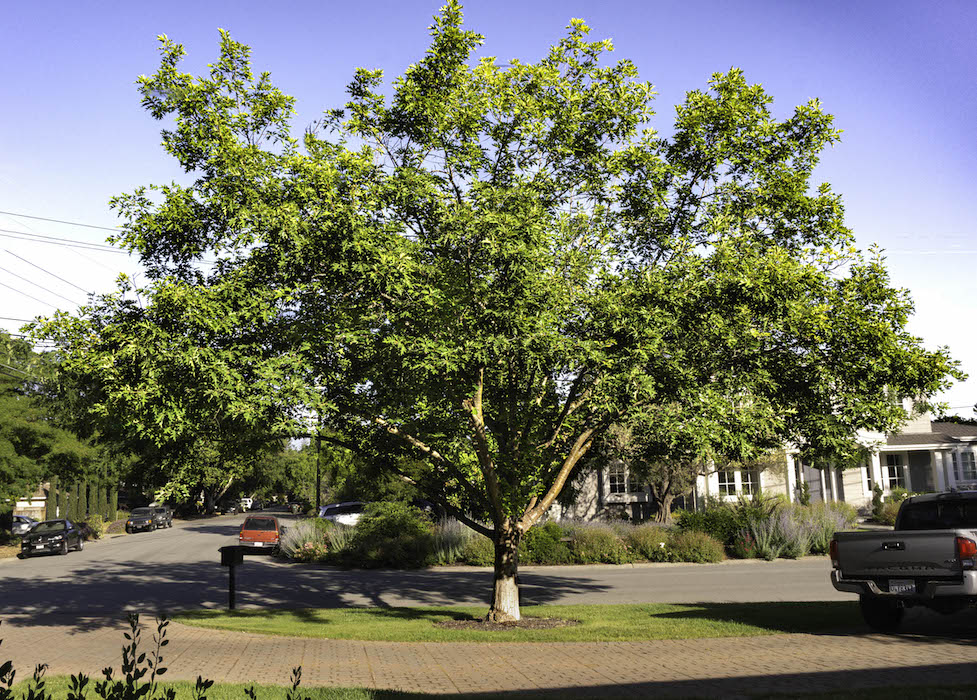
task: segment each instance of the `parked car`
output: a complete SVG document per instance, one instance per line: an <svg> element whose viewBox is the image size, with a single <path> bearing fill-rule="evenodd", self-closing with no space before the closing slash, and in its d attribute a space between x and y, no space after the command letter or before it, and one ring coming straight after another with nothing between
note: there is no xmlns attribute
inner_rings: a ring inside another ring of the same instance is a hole
<svg viewBox="0 0 977 700"><path fill-rule="evenodd" d="M167 506L154 506L152 509L156 526L157 528L172 527L173 514L172 509Z"/></svg>
<svg viewBox="0 0 977 700"><path fill-rule="evenodd" d="M126 523L126 532L130 534L137 531L145 530L154 531L157 527L155 514L153 508L146 507L132 509Z"/></svg>
<svg viewBox="0 0 977 700"><path fill-rule="evenodd" d="M244 497L239 500L242 511L247 511L252 509L253 499Z"/></svg>
<svg viewBox="0 0 977 700"><path fill-rule="evenodd" d="M239 535L239 546L256 549L264 549L273 550L278 547L281 534L287 529L273 516L261 515L263 516L248 516L242 525Z"/></svg>
<svg viewBox="0 0 977 700"><path fill-rule="evenodd" d="M40 553L54 553L65 555L71 549L84 550L84 541L81 529L69 520L65 519L55 519L36 523L29 532L23 535L21 542L21 551L23 558Z"/></svg>
<svg viewBox="0 0 977 700"><path fill-rule="evenodd" d="M837 590L858 594L863 619L872 627L883 632L892 632L898 629L907 607L921 606L947 614L955 613L977 603L977 491L951 491L913 496L903 501L897 515L894 530L878 532L836 532L829 551L832 562L831 582Z"/></svg>
<svg viewBox="0 0 977 700"><path fill-rule="evenodd" d="M234 514L240 511L241 507L239 501L223 501L216 506L217 513L222 514Z"/></svg>
<svg viewBox="0 0 977 700"><path fill-rule="evenodd" d="M21 536L27 533L38 521L35 519L28 516L14 515L13 517L11 529L11 534L15 536Z"/></svg>
<svg viewBox="0 0 977 700"><path fill-rule="evenodd" d="M358 522L364 513L365 503L358 501L352 501L325 505L320 507L318 517L343 525L352 526Z"/></svg>

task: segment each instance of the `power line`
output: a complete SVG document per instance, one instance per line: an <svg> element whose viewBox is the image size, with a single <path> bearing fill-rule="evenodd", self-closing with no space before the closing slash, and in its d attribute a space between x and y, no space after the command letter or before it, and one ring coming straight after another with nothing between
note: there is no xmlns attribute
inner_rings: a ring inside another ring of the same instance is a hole
<svg viewBox="0 0 977 700"><path fill-rule="evenodd" d="M117 227L108 227L75 222L71 221L55 219L16 213L4 211L0 211L0 214L18 217L64 224L89 228L118 232L121 230Z"/></svg>
<svg viewBox="0 0 977 700"><path fill-rule="evenodd" d="M32 319L23 319L19 318L7 317L0 316L0 320L13 321L19 322L28 323L32 321Z"/></svg>
<svg viewBox="0 0 977 700"><path fill-rule="evenodd" d="M49 243L66 247L73 247L102 252L110 252L129 255L128 251L118 249L108 245L93 243L71 239L0 228L0 236L10 238L35 242Z"/></svg>
<svg viewBox="0 0 977 700"><path fill-rule="evenodd" d="M14 253L8 249L4 249L7 253L53 277L68 285L73 287L86 294L89 294L88 290L82 288L65 279Z"/></svg>
<svg viewBox="0 0 977 700"><path fill-rule="evenodd" d="M24 296L40 303L44 304L53 308L58 308L49 302L39 299L33 296L15 288L0 282L0 286L5 287Z"/></svg>
<svg viewBox="0 0 977 700"><path fill-rule="evenodd" d="M58 293L52 291L43 286L5 268L0 265L0 270L1 270L46 292L60 298L73 304L77 304L79 303Z"/></svg>

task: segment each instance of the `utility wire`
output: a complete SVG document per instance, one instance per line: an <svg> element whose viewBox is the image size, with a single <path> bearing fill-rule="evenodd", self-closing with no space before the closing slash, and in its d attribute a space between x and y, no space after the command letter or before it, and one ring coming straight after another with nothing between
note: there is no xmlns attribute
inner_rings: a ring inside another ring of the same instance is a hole
<svg viewBox="0 0 977 700"><path fill-rule="evenodd" d="M70 303L78 305L76 301L66 297L58 293L52 291L43 286L5 268L0 265L0 270L1 270L46 292L62 299Z"/></svg>
<svg viewBox="0 0 977 700"><path fill-rule="evenodd" d="M33 296L15 288L0 282L0 286L7 288L22 295L40 303L44 304L53 308L58 308L49 302L39 299Z"/></svg>
<svg viewBox="0 0 977 700"><path fill-rule="evenodd" d="M3 211L0 211L0 214L18 217L64 224L89 228L106 230L111 231L118 232L121 230L117 227L108 227L88 224L56 219Z"/></svg>
<svg viewBox="0 0 977 700"><path fill-rule="evenodd" d="M128 251L122 250L108 245L95 243L39 234L0 228L0 236L35 242L50 243L60 245L66 247L73 247L102 252L111 252L129 255Z"/></svg>
<svg viewBox="0 0 977 700"><path fill-rule="evenodd" d="M72 287L86 294L86 295L90 293L89 291L45 269L14 253L8 249L4 250L11 255L24 262Z"/></svg>
<svg viewBox="0 0 977 700"><path fill-rule="evenodd" d="M31 319L23 319L19 318L7 317L0 316L0 320L13 321L27 323L31 322Z"/></svg>

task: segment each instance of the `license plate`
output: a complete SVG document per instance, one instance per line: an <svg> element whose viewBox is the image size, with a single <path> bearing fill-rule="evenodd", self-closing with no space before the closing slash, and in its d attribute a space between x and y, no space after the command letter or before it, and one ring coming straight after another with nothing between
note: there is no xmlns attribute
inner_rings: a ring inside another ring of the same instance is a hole
<svg viewBox="0 0 977 700"><path fill-rule="evenodd" d="M888 588L890 593L897 594L916 594L916 585L914 580L896 579L890 579Z"/></svg>
<svg viewBox="0 0 977 700"><path fill-rule="evenodd" d="M254 546L258 547L262 547L264 543L262 542L256 542L255 541Z"/></svg>

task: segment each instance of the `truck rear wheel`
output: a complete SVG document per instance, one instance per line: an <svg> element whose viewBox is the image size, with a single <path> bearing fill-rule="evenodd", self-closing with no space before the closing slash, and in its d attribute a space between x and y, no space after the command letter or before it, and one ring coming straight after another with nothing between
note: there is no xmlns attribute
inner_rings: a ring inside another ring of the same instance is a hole
<svg viewBox="0 0 977 700"><path fill-rule="evenodd" d="M875 630L885 633L894 633L899 629L906 610L894 601L868 595L861 595L859 601L863 618L868 625Z"/></svg>

